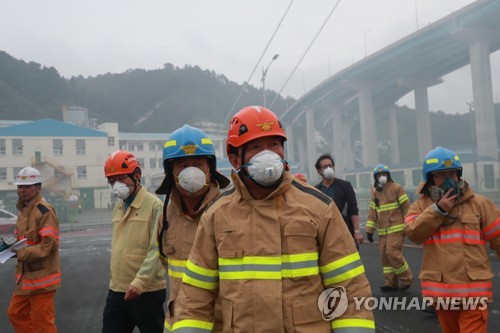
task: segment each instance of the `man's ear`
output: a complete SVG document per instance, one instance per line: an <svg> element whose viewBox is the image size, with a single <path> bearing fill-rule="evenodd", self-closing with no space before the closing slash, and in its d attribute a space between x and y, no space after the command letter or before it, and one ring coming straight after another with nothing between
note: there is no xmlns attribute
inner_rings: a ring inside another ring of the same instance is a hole
<svg viewBox="0 0 500 333"><path fill-rule="evenodd" d="M230 163L233 167L234 169L238 170L241 166L241 160L239 156L235 154L230 154L228 157Z"/></svg>

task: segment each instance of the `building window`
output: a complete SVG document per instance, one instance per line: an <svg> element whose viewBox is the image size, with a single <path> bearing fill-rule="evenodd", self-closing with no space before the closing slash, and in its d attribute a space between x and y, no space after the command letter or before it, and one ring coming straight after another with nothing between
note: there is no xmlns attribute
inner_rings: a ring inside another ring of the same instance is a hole
<svg viewBox="0 0 500 333"><path fill-rule="evenodd" d="M158 167L161 168L163 167L163 160L164 159L160 158L158 160Z"/></svg>
<svg viewBox="0 0 500 333"><path fill-rule="evenodd" d="M391 178L397 183L398 183L403 186L406 186L405 175L404 176L404 171L391 171Z"/></svg>
<svg viewBox="0 0 500 333"><path fill-rule="evenodd" d="M2 156L6 155L5 139L0 139L0 156Z"/></svg>
<svg viewBox="0 0 500 333"><path fill-rule="evenodd" d="M115 144L115 138L113 137L109 137L107 138L108 142L108 146L114 146Z"/></svg>
<svg viewBox="0 0 500 333"><path fill-rule="evenodd" d="M141 167L141 168L145 166L144 161L144 159L142 158L137 158L137 160L139 164Z"/></svg>
<svg viewBox="0 0 500 333"><path fill-rule="evenodd" d="M162 143L158 143L158 145L157 146L159 151L161 151L163 148L164 144Z"/></svg>
<svg viewBox="0 0 500 333"><path fill-rule="evenodd" d="M486 164L483 166L484 176L484 185L485 189L494 189L495 187L494 167L492 164Z"/></svg>
<svg viewBox="0 0 500 333"><path fill-rule="evenodd" d="M154 151L156 150L156 146L158 146L154 143L149 143L149 151Z"/></svg>
<svg viewBox="0 0 500 333"><path fill-rule="evenodd" d="M119 149L122 150L126 150L126 142L122 140L120 141L119 142Z"/></svg>
<svg viewBox="0 0 500 333"><path fill-rule="evenodd" d="M6 168L0 168L0 181L6 181L7 179L7 172Z"/></svg>
<svg viewBox="0 0 500 333"><path fill-rule="evenodd" d="M416 170L412 170L412 184L413 186L417 186L419 185L421 180L422 180L422 169L414 169Z"/></svg>
<svg viewBox="0 0 500 333"><path fill-rule="evenodd" d="M143 144L138 144L137 147L138 151L143 151L144 149L144 148Z"/></svg>
<svg viewBox="0 0 500 333"><path fill-rule="evenodd" d="M82 156L86 154L85 140L83 139L77 139L76 142L76 153L78 156Z"/></svg>
<svg viewBox="0 0 500 333"><path fill-rule="evenodd" d="M56 156L62 156L63 154L63 144L62 139L53 139L53 155Z"/></svg>
<svg viewBox="0 0 500 333"><path fill-rule="evenodd" d="M13 155L18 156L23 155L23 144L22 139L13 139L12 142L12 147Z"/></svg>
<svg viewBox="0 0 500 333"><path fill-rule="evenodd" d="M86 166L77 166L77 178L80 179L86 179L87 177L87 171Z"/></svg>
<svg viewBox="0 0 500 333"><path fill-rule="evenodd" d="M150 161L150 167L151 169L155 169L157 166L157 159L155 158L151 158Z"/></svg>
<svg viewBox="0 0 500 333"><path fill-rule="evenodd" d="M133 151L135 151L135 145L133 144L129 144L128 147L129 147L128 150L132 152Z"/></svg>

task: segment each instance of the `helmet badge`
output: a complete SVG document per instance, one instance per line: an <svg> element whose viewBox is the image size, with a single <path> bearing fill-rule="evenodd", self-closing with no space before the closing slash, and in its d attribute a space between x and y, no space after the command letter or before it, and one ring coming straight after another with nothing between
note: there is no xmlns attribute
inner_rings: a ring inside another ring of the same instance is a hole
<svg viewBox="0 0 500 333"><path fill-rule="evenodd" d="M445 166L446 167L448 168L452 166L453 165L453 161L451 160L444 160L443 163Z"/></svg>
<svg viewBox="0 0 500 333"><path fill-rule="evenodd" d="M181 146L181 148L185 153L187 155L193 155L198 147L198 145L184 145L186 146Z"/></svg>
<svg viewBox="0 0 500 333"><path fill-rule="evenodd" d="M274 121L268 121L261 123L255 125L262 129L262 131L267 132L271 130L273 125L274 125Z"/></svg>

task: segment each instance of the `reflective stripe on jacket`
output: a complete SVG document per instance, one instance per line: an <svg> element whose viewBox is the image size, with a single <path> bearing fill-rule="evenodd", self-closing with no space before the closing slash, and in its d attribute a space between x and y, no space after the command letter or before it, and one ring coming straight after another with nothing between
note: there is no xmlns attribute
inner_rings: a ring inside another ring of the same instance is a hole
<svg viewBox="0 0 500 333"><path fill-rule="evenodd" d="M201 215L206 209L221 192L217 184L212 183L209 192L207 192L202 202L199 206L193 217L185 215L183 211L180 194L176 188L173 188L167 209L167 218L169 225L167 231L163 234L162 245L162 249L166 257L160 255L160 259L169 276L169 298L166 308L166 312L165 331L171 331L174 320L174 312L177 305L176 300L178 294L182 283L182 278L190 251L192 247ZM159 221L158 229L160 232L163 221Z"/></svg>
<svg viewBox="0 0 500 333"><path fill-rule="evenodd" d="M362 331L374 333L374 323L371 311L355 309L354 297L371 296L370 289L361 260L342 217L332 200L311 186L293 180L286 171L280 186L264 200L254 200L238 177L233 174L234 190L221 196L202 216L193 247L186 266L174 328L174 332L209 332L213 326L213 311L215 296L219 294L222 305L224 331L241 332L330 332L334 329L340 329L344 332ZM324 320L317 304L319 296L325 289L344 286L349 303L347 310L343 315L330 322Z"/></svg>
<svg viewBox="0 0 500 333"><path fill-rule="evenodd" d="M18 201L17 206L19 212L16 228L16 233L19 240L27 238L27 247L20 249L17 253L18 263L16 269L16 284L15 293L19 295L24 295L45 292L57 289L60 285L61 281L61 276L59 258L59 223L53 207L44 200L40 193L26 206L23 201Z"/></svg>
<svg viewBox="0 0 500 333"><path fill-rule="evenodd" d="M404 215L410 206L409 199L403 187L395 182L390 181L382 187L382 191L373 193L377 199L371 199L368 218L365 228L366 233L374 233L376 228L380 237L394 233L402 232L404 228Z"/></svg>
<svg viewBox="0 0 500 333"><path fill-rule="evenodd" d="M422 295L433 297L470 297L479 296L491 298L492 294L491 280L493 276L485 244L487 240L500 257L500 212L493 202L480 195L474 193L467 185L459 203L445 217L432 209L433 201L430 197L426 196L419 199L412 204L405 219L405 232L412 241L423 244L424 251L421 272L419 276L422 282Z"/></svg>

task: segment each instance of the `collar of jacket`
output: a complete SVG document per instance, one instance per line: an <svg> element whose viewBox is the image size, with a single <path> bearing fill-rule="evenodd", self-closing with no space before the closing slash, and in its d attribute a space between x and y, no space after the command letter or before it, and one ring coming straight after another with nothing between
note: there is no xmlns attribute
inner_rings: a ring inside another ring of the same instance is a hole
<svg viewBox="0 0 500 333"><path fill-rule="evenodd" d="M143 186L141 186L134 199L130 205L128 207L139 208L146 197L147 192ZM122 207L126 204L125 203L122 199L118 206L120 210L124 208Z"/></svg>
<svg viewBox="0 0 500 333"><path fill-rule="evenodd" d="M290 189L293 178L289 171L284 170L282 180L276 189L265 198L262 200L268 200L276 197L284 193ZM236 190L244 200L255 200L251 195L243 182L240 178L238 174L233 171L232 172L231 176Z"/></svg>
<svg viewBox="0 0 500 333"><path fill-rule="evenodd" d="M205 195L202 202L195 213L193 217L186 216L186 218L191 219L195 219L203 213L208 205L219 195L220 191L218 183L211 182L209 191ZM185 216L182 209L181 199L181 195L176 186L174 186L171 194L169 204L172 204L175 214L179 216Z"/></svg>
<svg viewBox="0 0 500 333"><path fill-rule="evenodd" d="M36 204L43 200L42 194L40 193L38 193L29 203L28 205L23 201L19 199L16 205L16 208L20 211L21 211L26 207L28 207L30 209Z"/></svg>

